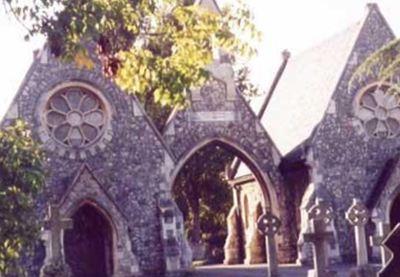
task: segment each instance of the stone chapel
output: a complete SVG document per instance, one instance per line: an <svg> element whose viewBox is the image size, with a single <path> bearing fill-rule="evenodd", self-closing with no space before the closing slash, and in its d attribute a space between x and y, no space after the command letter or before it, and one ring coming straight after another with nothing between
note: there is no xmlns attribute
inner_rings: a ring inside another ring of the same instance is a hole
<svg viewBox="0 0 400 277"><path fill-rule="evenodd" d="M397 180L399 172L399 151L400 111L399 98L388 92L399 82L398 78L384 82L377 80L373 73L353 82L352 77L359 65L370 55L396 37L376 4L368 4L364 18L353 25L316 46L292 57L284 50L282 64L276 76L269 96L255 100L252 106L254 110L260 114L262 126L266 129L278 151L277 163L280 173L283 177L289 200L283 207L271 201L271 209L281 218L289 218L292 223L289 234L282 230L278 237L278 259L282 262L293 261L292 253L286 249L284 242L296 240L297 247L296 260L300 264L312 262L311 246L303 241L301 234L308 230L307 212L314 202L316 197L320 197L329 202L335 212L335 218L330 227L335 235L335 242L329 248L329 257L334 262L350 262L355 260L354 239L350 224L346 223L344 214L350 205L353 198L358 198L365 204L372 214L369 231L370 236L377 232L379 223L389 224L393 228L400 220L400 185ZM234 194L236 220L231 222L239 231L235 237L230 236L225 246L226 263L257 263L265 260L261 238L253 224L261 214L260 206L263 201L257 181L249 168L237 161L231 167L231 182ZM237 244L240 236L242 256L236 255L229 246ZM379 247L369 249L372 258L379 259Z"/></svg>
<svg viewBox="0 0 400 277"><path fill-rule="evenodd" d="M162 133L158 131L135 97L124 93L109 79L104 78L99 64L91 71L60 62L51 55L46 46L35 54L34 60L2 122L3 127L16 118L23 118L32 128L34 137L41 142L48 158L45 166L49 173L43 195L38 204L38 220L53 219L57 222L72 221L72 226L46 229L33 257L24 262L32 276L39 276L42 268L58 254L62 255L76 276L159 276L164 272L173 272L189 268L191 264L191 250L186 240L182 215L172 197L171 188L181 168L196 151L210 144L218 145L234 153L246 166L237 162L228 173L235 203L228 217L228 235L225 246L225 262L229 264L242 263L260 263L265 261L265 241L255 228L255 221L268 209L281 219L282 224L277 241L279 262L310 261L310 247L301 240L301 233L308 229L305 212L318 195L333 205L336 215L330 227L335 232L335 243L330 246L330 258L339 262L348 260L354 253L354 243L343 215L354 197L360 198L374 214L374 222L384 221L393 225L400 221L399 147L400 119L400 100L387 92L398 79L380 83L371 76L355 83L349 81L356 68L372 53L395 37L376 4L369 4L366 15L362 20L326 42L292 58L285 52L272 97L257 100L250 106L235 89L233 68L224 53L219 53L209 68L213 77L202 87L190 92L190 108L174 111ZM215 0L199 0L199 4L218 12Z"/></svg>

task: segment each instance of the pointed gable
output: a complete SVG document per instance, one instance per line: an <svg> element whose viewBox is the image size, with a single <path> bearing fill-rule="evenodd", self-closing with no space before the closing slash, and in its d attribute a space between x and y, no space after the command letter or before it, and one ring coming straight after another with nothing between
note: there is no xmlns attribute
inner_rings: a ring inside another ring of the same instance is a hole
<svg viewBox="0 0 400 277"><path fill-rule="evenodd" d="M340 80L348 64L353 64L358 61L350 60L351 55L358 40L366 35L373 39L379 39L377 34L372 34L362 28L369 23L380 24L395 37L380 12L376 4L368 4L368 14L364 19L329 39L319 45L289 59L286 69L262 118L262 122L283 155L289 152L299 144L307 139L323 117ZM384 40L381 44L388 42Z"/></svg>
<svg viewBox="0 0 400 277"><path fill-rule="evenodd" d="M217 4L216 0L198 0L197 3L200 6L212 12L219 13L221 13L221 11L218 4Z"/></svg>

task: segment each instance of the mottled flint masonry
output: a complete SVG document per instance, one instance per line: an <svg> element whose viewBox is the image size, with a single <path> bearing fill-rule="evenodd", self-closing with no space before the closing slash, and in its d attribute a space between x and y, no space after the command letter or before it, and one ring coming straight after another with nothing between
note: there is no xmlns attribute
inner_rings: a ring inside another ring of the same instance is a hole
<svg viewBox="0 0 400 277"><path fill-rule="evenodd" d="M4 124L14 117L19 116L25 119L33 128L33 134L36 139L44 138L38 131L44 132L41 119L41 111L37 108L43 105L40 101L45 101L50 97L49 92L58 85L73 82L82 82L98 89L109 104L111 111L111 119L106 131L105 140L98 143L91 151L87 150L84 160L80 155L71 155L53 147L54 143L50 137L42 142L48 157L46 165L49 175L46 180L46 192L37 210L43 211L47 201L59 202L78 173L83 163L89 167L103 188L111 198L116 208L122 212L128 223L129 235L133 253L137 258L142 272L158 270L163 269L163 251L161 247L160 224L157 206L157 199L161 185L166 183L166 178L164 165L167 161L172 159L140 108L135 99L120 91L111 81L104 79L98 66L92 71L80 70L70 65L62 64L49 56L45 49L42 54L36 58L22 85L16 99L5 119ZM37 271L40 267L40 263L33 266ZM98 203L101 207L105 203Z"/></svg>
<svg viewBox="0 0 400 277"><path fill-rule="evenodd" d="M368 201L381 173L384 169L386 162L398 154L398 148L400 144L398 139L376 138L368 136L361 126L354 109L356 98L362 89L375 81L372 77L357 83L350 87L349 82L356 68L372 53L394 38L392 31L375 5L370 5L370 12L362 28L331 100L330 107L315 131L311 141L309 150L312 154L313 175L318 177L315 183L318 185L317 193L326 198L333 206L336 213L335 224L339 246L340 255L345 262L354 259L354 239L349 224L345 221L344 214L350 205L353 198L360 198L364 204Z"/></svg>
<svg viewBox="0 0 400 277"><path fill-rule="evenodd" d="M264 206L270 206L274 214L281 218L282 224L278 246L278 257L281 262L294 261L296 254L296 212L294 206L299 197L287 185L278 167L281 161L280 155L266 131L246 102L235 91L231 65L216 61L210 68L215 78L202 88L191 93L191 108L174 114L161 136L155 128L135 98L120 91L111 81L103 78L99 64L91 72L58 62L44 48L37 56L1 125L6 125L14 118L23 117L33 129L33 136L42 142L48 157L46 168L49 174L46 180L46 190L38 204L38 219L43 220L45 208L49 202L58 203L64 201L61 210L66 217L80 201L90 198L102 209L109 213L119 235L118 248L114 254L119 266L118 276L131 276L131 272L148 275L163 271L165 267L182 269L187 246L183 238L181 227L169 225L167 231L164 220L169 216L167 212L164 219L160 214L160 202L170 203L173 221L182 225L181 216L171 199L171 187L182 166L194 152L209 143L218 143L232 150L248 164L255 174L264 198ZM363 129L354 108L355 99L361 89L375 80L370 78L349 88L349 81L356 67L370 54L394 37L376 6L370 4L370 11L345 67L326 113L308 141L307 156L317 195L322 196L333 206L336 216L332 226L338 239L339 253L347 262L354 254L354 243L350 227L345 221L344 214L354 197L360 198L364 203L368 201L386 162L397 155L400 142L397 138L371 138ZM43 110L56 87L70 84L91 87L104 98L109 121L105 126L104 134L97 141L86 148L70 150L57 144L48 134L43 122ZM382 209L397 191L395 177L399 175L398 165L395 172L377 203ZM25 262L31 271L31 276L37 276L44 260L44 249L42 245L37 251L35 258ZM313 202L312 192L308 191L310 202L308 206ZM166 250L167 241L176 243ZM171 234L176 237L167 238Z"/></svg>

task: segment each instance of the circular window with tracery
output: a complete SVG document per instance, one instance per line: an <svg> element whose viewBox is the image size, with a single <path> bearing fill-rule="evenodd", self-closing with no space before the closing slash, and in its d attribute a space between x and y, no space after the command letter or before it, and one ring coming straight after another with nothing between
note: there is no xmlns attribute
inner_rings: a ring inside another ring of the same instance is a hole
<svg viewBox="0 0 400 277"><path fill-rule="evenodd" d="M356 116L360 119L367 134L374 137L389 138L397 136L400 132L400 99L395 88L388 84L376 84L369 87L362 92L357 105Z"/></svg>
<svg viewBox="0 0 400 277"><path fill-rule="evenodd" d="M44 118L46 127L51 137L64 146L79 148L85 147L97 141L103 134L106 126L107 118L107 113L103 101L93 92L85 88L75 86L62 89L51 96L46 105Z"/></svg>

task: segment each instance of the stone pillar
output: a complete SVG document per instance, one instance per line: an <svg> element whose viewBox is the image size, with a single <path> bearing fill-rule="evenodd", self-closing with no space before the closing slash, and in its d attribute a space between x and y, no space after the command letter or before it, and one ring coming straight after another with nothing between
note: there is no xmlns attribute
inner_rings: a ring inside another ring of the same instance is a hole
<svg viewBox="0 0 400 277"><path fill-rule="evenodd" d="M349 222L354 228L356 245L357 257L357 266L351 269L350 276L359 277L372 277L376 275L372 267L368 265L368 254L367 247L365 230L365 226L368 222L370 216L368 211L364 204L358 199L353 199L353 203L350 207L346 213L346 218Z"/></svg>
<svg viewBox="0 0 400 277"><path fill-rule="evenodd" d="M228 235L225 242L224 249L225 258L223 263L228 265L233 264L240 264L242 261L241 252L240 247L241 249L241 242L239 238L239 234L238 230L239 226L239 216L237 213L237 209L234 205L231 209L227 218L227 223Z"/></svg>
<svg viewBox="0 0 400 277"><path fill-rule="evenodd" d="M257 228L257 221L262 214L262 208L260 202L252 214L252 220L250 228L251 234L249 238L246 243L245 252L245 264L259 264L265 262L265 237L261 234Z"/></svg>
<svg viewBox="0 0 400 277"><path fill-rule="evenodd" d="M169 196L160 197L158 204L161 214L162 237L163 243L166 271L169 273L180 271L186 269L183 265L186 264L191 264L191 256L187 257L183 257L182 252L183 252L182 248L183 246L178 232L177 225L179 225L176 214L176 206L173 200ZM183 258L190 259L190 263L188 262L183 263L182 260Z"/></svg>

